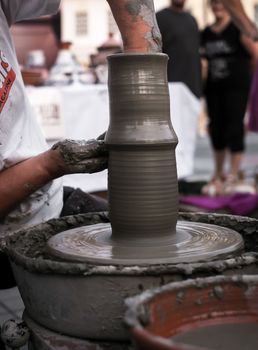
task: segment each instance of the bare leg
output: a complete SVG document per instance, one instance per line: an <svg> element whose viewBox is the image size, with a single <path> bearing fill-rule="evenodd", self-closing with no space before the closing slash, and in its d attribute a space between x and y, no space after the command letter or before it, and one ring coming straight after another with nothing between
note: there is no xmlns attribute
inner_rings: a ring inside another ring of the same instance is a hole
<svg viewBox="0 0 258 350"><path fill-rule="evenodd" d="M221 150L223 151L216 151L214 152L215 168L215 172L214 177L218 179L223 179L224 175L224 166L226 155L227 154L226 150Z"/></svg>
<svg viewBox="0 0 258 350"><path fill-rule="evenodd" d="M124 47L124 51L128 53L152 53L161 52L162 48L161 35L156 20L153 0L107 0L109 4L122 36Z"/></svg>
<svg viewBox="0 0 258 350"><path fill-rule="evenodd" d="M235 178L236 178L240 169L240 167L243 157L243 153L241 152L237 152L239 153L232 153L231 152L230 169L229 175L231 175Z"/></svg>
<svg viewBox="0 0 258 350"><path fill-rule="evenodd" d="M241 1L239 0L222 0L224 5L227 9L236 25L242 30L244 34L245 34L254 40L258 41L258 30L254 23L249 19L244 9Z"/></svg>
<svg viewBox="0 0 258 350"><path fill-rule="evenodd" d="M214 157L215 167L214 174L212 178L202 189L202 194L210 196L214 196L221 195L223 192L224 172L224 164L227 153L226 149L221 151L214 151Z"/></svg>
<svg viewBox="0 0 258 350"><path fill-rule="evenodd" d="M224 194L231 194L235 192L236 190L236 186L238 182L238 175L241 163L243 157L243 153L241 152L237 152L239 153L230 153L230 170L226 178L226 180L224 184L224 188L223 190Z"/></svg>

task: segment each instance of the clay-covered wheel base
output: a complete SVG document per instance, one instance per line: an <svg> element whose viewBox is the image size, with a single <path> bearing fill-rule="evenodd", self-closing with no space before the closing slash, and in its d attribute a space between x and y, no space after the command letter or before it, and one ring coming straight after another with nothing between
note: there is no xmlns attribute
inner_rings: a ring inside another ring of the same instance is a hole
<svg viewBox="0 0 258 350"><path fill-rule="evenodd" d="M90 262L90 263L115 265L119 264L124 265L136 265L171 263L184 263L206 261L226 257L230 255L239 253L244 247L243 240L240 234L233 230L226 228L207 224L178 221L176 233L161 236L146 238L141 237L132 239L129 237L112 237L111 224L101 224L85 227L81 227L62 232L52 237L47 243L49 252L54 256L70 261Z"/></svg>

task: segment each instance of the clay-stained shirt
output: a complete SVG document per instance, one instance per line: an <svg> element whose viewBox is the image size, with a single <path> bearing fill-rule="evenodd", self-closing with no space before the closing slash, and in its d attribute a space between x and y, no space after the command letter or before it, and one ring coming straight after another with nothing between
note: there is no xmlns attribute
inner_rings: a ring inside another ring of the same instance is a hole
<svg viewBox="0 0 258 350"><path fill-rule="evenodd" d="M34 115L28 100L23 82L9 29L13 23L26 19L31 19L42 15L46 15L57 11L59 6L60 0L0 0L0 107L0 171L10 167L17 163L39 154L45 151L47 147L44 137ZM0 224L0 234L6 231L17 229L25 225L29 226L59 216L62 208L62 185L60 180L55 180L34 193L23 202L4 219ZM0 198L1 202L5 198Z"/></svg>

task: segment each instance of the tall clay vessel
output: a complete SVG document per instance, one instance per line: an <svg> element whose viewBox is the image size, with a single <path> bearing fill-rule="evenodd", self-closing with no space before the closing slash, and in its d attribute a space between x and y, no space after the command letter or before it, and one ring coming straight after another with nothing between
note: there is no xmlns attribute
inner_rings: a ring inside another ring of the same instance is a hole
<svg viewBox="0 0 258 350"><path fill-rule="evenodd" d="M170 117L170 105L167 80L167 56L163 54L122 54L109 57L110 124L106 138L106 142L109 148L109 194L110 216L112 228L112 235L116 237L126 236L149 237L161 235L168 235L175 231L178 211L178 196L175 154L175 148L177 144L177 138L171 124Z"/></svg>

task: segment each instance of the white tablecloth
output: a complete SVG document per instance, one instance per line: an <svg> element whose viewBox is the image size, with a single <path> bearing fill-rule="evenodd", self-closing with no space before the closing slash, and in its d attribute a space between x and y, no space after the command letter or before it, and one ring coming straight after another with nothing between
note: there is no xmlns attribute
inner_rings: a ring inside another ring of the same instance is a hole
<svg viewBox="0 0 258 350"><path fill-rule="evenodd" d="M74 139L86 139L95 138L108 129L109 119L108 90L106 85L83 85L80 83L62 87L52 87L28 88L28 93L32 104L35 108L49 144L53 143L53 139L57 139L62 137ZM176 151L178 178L184 178L191 175L193 170L193 164L197 127L198 116L200 111L200 102L189 90L183 83L173 83L169 85L171 104L171 117L172 123L179 139L179 143ZM91 175L85 174L64 176L64 184L68 186L79 187L85 191L91 192L100 191L107 189L107 171Z"/></svg>

